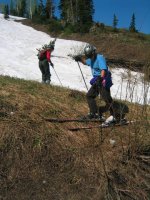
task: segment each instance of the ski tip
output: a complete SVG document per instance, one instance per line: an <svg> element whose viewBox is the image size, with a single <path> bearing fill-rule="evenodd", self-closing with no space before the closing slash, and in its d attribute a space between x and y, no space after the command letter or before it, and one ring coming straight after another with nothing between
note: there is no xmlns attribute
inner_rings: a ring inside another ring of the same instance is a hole
<svg viewBox="0 0 150 200"><path fill-rule="evenodd" d="M68 130L73 132L81 130L78 128L69 128Z"/></svg>

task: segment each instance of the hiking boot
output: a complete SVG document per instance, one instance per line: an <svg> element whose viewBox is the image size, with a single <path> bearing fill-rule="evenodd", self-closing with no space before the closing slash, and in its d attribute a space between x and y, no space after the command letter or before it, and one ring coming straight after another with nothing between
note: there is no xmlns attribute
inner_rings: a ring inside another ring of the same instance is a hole
<svg viewBox="0 0 150 200"><path fill-rule="evenodd" d="M106 126L110 126L115 124L116 123L116 119L111 115L112 116L108 117L102 125Z"/></svg>
<svg viewBox="0 0 150 200"><path fill-rule="evenodd" d="M99 116L97 113L93 114L94 113L90 113L86 116L83 116L82 119L85 120L92 120L96 119L102 121L104 121L105 120L103 116Z"/></svg>
<svg viewBox="0 0 150 200"><path fill-rule="evenodd" d="M50 84L50 80L46 80L45 84L46 82L46 84Z"/></svg>
<svg viewBox="0 0 150 200"><path fill-rule="evenodd" d="M44 84L45 84L45 81L43 79L41 83Z"/></svg>
<svg viewBox="0 0 150 200"><path fill-rule="evenodd" d="M124 119L116 120L117 123L123 124L126 124L127 123L127 119L123 118Z"/></svg>

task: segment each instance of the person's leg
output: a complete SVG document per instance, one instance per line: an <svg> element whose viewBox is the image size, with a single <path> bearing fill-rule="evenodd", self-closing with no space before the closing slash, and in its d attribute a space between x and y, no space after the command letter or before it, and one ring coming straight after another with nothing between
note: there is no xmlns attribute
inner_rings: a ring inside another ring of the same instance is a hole
<svg viewBox="0 0 150 200"><path fill-rule="evenodd" d="M46 80L45 77L45 73L44 66L42 61L39 61L39 67L42 74L42 81L44 84Z"/></svg>
<svg viewBox="0 0 150 200"><path fill-rule="evenodd" d="M105 120L106 121L102 124L108 126L112 124L116 123L116 121L114 109L114 104L113 100L111 96L110 89L105 89L107 88L102 87L100 93L102 97L102 98L105 102L105 106L104 107L100 107L100 112L102 113L107 111L108 109L110 113L110 116Z"/></svg>
<svg viewBox="0 0 150 200"><path fill-rule="evenodd" d="M110 115L113 115L114 117L114 113L113 100L110 93L110 89L107 89L103 87L100 87L100 94L105 103L105 106L100 106L99 109L100 116L101 115L105 112L109 110L110 111Z"/></svg>
<svg viewBox="0 0 150 200"><path fill-rule="evenodd" d="M49 63L46 61L48 60L44 61L44 77L46 81L47 84L51 83L50 82L50 78L51 76L49 67Z"/></svg>
<svg viewBox="0 0 150 200"><path fill-rule="evenodd" d="M87 101L89 108L91 114L95 114L98 113L98 108L96 103L96 99L95 99L98 95L99 93L97 85L94 84L94 86L93 84L86 95Z"/></svg>

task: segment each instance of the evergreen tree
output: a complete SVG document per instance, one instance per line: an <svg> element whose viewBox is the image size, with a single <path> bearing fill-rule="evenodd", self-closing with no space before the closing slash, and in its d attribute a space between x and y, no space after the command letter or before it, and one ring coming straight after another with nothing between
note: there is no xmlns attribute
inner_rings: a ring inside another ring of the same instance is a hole
<svg viewBox="0 0 150 200"><path fill-rule="evenodd" d="M11 0L10 3L10 14L15 16L19 16L19 2L21 1L17 0Z"/></svg>
<svg viewBox="0 0 150 200"><path fill-rule="evenodd" d="M28 9L28 14L29 18L33 19L32 18L33 14L33 1L31 0L29 0L27 8L28 7L27 11Z"/></svg>
<svg viewBox="0 0 150 200"><path fill-rule="evenodd" d="M131 19L131 21L129 29L130 32L137 32L135 24L135 17L134 12Z"/></svg>
<svg viewBox="0 0 150 200"><path fill-rule="evenodd" d="M16 11L18 17L19 15L20 3L20 1L18 0L16 0Z"/></svg>
<svg viewBox="0 0 150 200"><path fill-rule="evenodd" d="M93 18L94 10L93 1L91 0L81 0L79 3L78 15L78 19L80 27L81 32L88 32L88 31L90 28L93 22Z"/></svg>
<svg viewBox="0 0 150 200"><path fill-rule="evenodd" d="M37 15L38 13L38 0L32 0L34 1L33 8L33 15Z"/></svg>
<svg viewBox="0 0 150 200"><path fill-rule="evenodd" d="M51 0L47 0L46 3L45 11L46 13L46 17L49 19L53 18L54 14L54 8L53 1Z"/></svg>
<svg viewBox="0 0 150 200"><path fill-rule="evenodd" d="M19 12L19 16L24 17L26 13L26 0L21 0Z"/></svg>
<svg viewBox="0 0 150 200"><path fill-rule="evenodd" d="M87 32L92 24L93 22L93 18L94 10L93 1L91 0L60 0L59 8L61 16L61 20L62 18L66 23L66 24L70 23L69 24L78 26L78 29L82 32Z"/></svg>
<svg viewBox="0 0 150 200"><path fill-rule="evenodd" d="M114 13L113 20L113 27L114 31L117 31L118 20L115 14Z"/></svg>
<svg viewBox="0 0 150 200"><path fill-rule="evenodd" d="M27 6L27 12L30 19L31 17L31 20L36 13L37 15L37 8L38 4L37 0L30 0L26 2L28 3Z"/></svg>
<svg viewBox="0 0 150 200"><path fill-rule="evenodd" d="M78 2L80 0L60 0L60 3L58 9L59 7L61 19L64 20L65 23L68 24L75 25L76 21L77 23L77 18Z"/></svg>
<svg viewBox="0 0 150 200"><path fill-rule="evenodd" d="M10 0L10 14L13 15L14 13L14 4L13 0Z"/></svg>
<svg viewBox="0 0 150 200"><path fill-rule="evenodd" d="M45 8L43 2L43 0L40 0L38 7L38 15L40 16L44 16L45 14Z"/></svg>
<svg viewBox="0 0 150 200"><path fill-rule="evenodd" d="M16 0L16 12L18 16L23 17L27 14L27 7L26 0Z"/></svg>
<svg viewBox="0 0 150 200"><path fill-rule="evenodd" d="M5 8L5 4L4 3L0 3L0 12L4 13Z"/></svg>
<svg viewBox="0 0 150 200"><path fill-rule="evenodd" d="M62 19L67 22L69 22L69 0L60 0L59 6L58 7L60 11L60 15L61 19Z"/></svg>
<svg viewBox="0 0 150 200"><path fill-rule="evenodd" d="M7 19L9 18L9 6L7 5L5 5L4 10L4 18Z"/></svg>

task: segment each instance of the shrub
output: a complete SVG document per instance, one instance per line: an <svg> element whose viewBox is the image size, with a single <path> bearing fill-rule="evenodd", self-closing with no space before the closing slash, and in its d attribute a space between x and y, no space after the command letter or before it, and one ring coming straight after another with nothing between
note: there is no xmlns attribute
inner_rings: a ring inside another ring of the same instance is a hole
<svg viewBox="0 0 150 200"><path fill-rule="evenodd" d="M61 23L59 22L61 21L56 20L52 19L54 20L50 20L48 30L51 32L56 33L58 33L56 34L61 33L62 30L63 32L63 27Z"/></svg>

